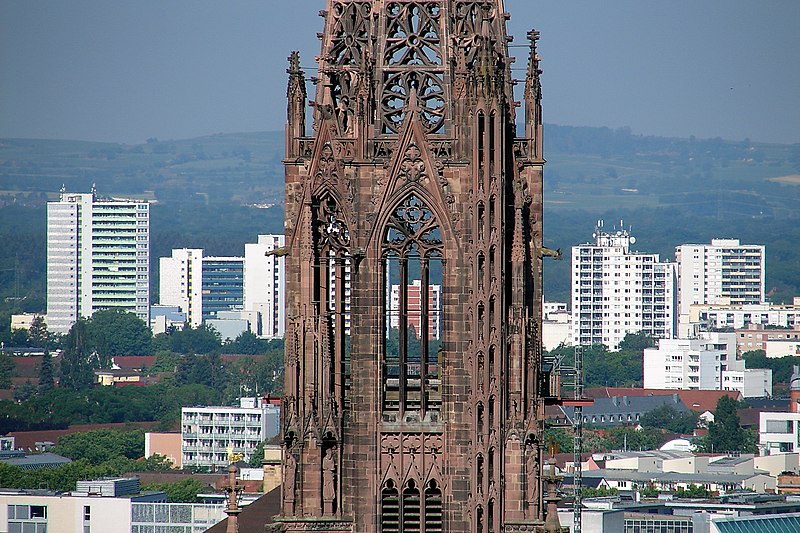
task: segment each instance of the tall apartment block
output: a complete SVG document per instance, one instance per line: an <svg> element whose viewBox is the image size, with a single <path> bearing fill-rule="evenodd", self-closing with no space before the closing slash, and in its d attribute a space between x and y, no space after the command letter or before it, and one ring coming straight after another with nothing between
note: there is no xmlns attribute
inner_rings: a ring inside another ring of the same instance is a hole
<svg viewBox="0 0 800 533"><path fill-rule="evenodd" d="M283 337L285 324L285 305L284 301L285 289L285 259L271 252L285 246L285 235L259 235L257 243L245 243L244 268L244 307L245 311L258 313L259 319L256 334L262 337Z"/></svg>
<svg viewBox="0 0 800 533"><path fill-rule="evenodd" d="M682 337L693 335L690 325L690 309L693 304L712 304L741 305L762 303L765 299L765 249L763 245L742 245L738 239L713 239L710 245L686 244L676 247L676 260L678 268L678 293L679 333Z"/></svg>
<svg viewBox="0 0 800 533"><path fill-rule="evenodd" d="M421 281L417 279L407 286L405 292L402 296L406 301L408 327L413 329L414 335L419 338L423 322L427 322L428 332L428 338L439 340L441 336L441 284L432 284L428 286L428 290L424 292ZM395 283L391 288L389 316L389 324L391 328L399 328L399 311L401 307L401 286ZM427 292L428 306L422 306L423 300ZM429 316L425 317L421 316L424 308Z"/></svg>
<svg viewBox="0 0 800 533"><path fill-rule="evenodd" d="M284 235L259 235L257 243L246 243L244 257L205 257L203 249L173 249L171 257L160 258L160 305L179 306L181 311L187 314L187 320L193 328L208 320L222 318L229 311L243 312L250 324L252 332L261 337L283 337L284 327L284 289L285 283L284 258L271 253L284 245Z"/></svg>
<svg viewBox="0 0 800 533"><path fill-rule="evenodd" d="M149 203L140 201L97 198L94 188L90 194L72 194L62 190L60 201L47 203L47 324L52 332L66 333L80 317L90 317L96 310L119 309L134 313L149 324Z"/></svg>
<svg viewBox="0 0 800 533"><path fill-rule="evenodd" d="M658 338L671 338L674 332L675 280L675 264L660 261L658 254L645 254L631 251L630 247L636 240L624 229L605 231L600 220L593 235L595 242L572 247L572 268L571 283L573 342L577 345L605 344L611 349L616 349L627 333L643 332Z"/></svg>

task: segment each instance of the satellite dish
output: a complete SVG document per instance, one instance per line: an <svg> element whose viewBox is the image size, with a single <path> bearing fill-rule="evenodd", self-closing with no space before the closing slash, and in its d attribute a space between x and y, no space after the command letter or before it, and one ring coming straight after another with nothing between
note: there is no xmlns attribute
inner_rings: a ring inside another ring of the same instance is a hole
<svg viewBox="0 0 800 533"><path fill-rule="evenodd" d="M630 244L635 244L636 240L636 238L634 237L630 237Z"/></svg>
<svg viewBox="0 0 800 533"><path fill-rule="evenodd" d="M593 233L592 236L594 238L598 237L597 236L597 233Z"/></svg>

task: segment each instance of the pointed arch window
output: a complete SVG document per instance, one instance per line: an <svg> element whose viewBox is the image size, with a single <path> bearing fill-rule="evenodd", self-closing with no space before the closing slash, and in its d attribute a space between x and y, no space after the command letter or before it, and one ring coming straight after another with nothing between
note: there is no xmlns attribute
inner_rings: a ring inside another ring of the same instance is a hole
<svg viewBox="0 0 800 533"><path fill-rule="evenodd" d="M317 383L321 384L317 400L323 402L327 398L338 401L341 408L347 397L346 391L349 386L349 325L350 297L349 290L351 266L349 228L334 196L328 191L323 189L314 198L312 204L314 219L313 227L314 243L314 275L313 296L318 320L316 325L321 341L321 350L328 356L321 359L331 362L326 365L315 365L313 371L318 374Z"/></svg>
<svg viewBox="0 0 800 533"><path fill-rule="evenodd" d="M439 485L436 480L430 480L421 491L415 480L411 479L406 482L401 495L394 480L387 480L381 493L381 506L380 529L381 533L439 533L443 531L443 518L442 493Z"/></svg>
<svg viewBox="0 0 800 533"><path fill-rule="evenodd" d="M382 250L385 322L383 380L383 409L385 413L397 413L401 416L410 412L417 412L421 420L431 411L438 411L441 405L440 346L442 319L441 313L443 245L439 225L431 209L413 192L394 209L387 223L382 244Z"/></svg>

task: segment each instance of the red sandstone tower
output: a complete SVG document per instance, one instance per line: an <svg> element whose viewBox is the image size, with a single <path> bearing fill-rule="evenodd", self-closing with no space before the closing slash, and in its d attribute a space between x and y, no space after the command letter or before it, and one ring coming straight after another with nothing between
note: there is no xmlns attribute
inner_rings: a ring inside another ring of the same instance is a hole
<svg viewBox="0 0 800 533"><path fill-rule="evenodd" d="M285 531L430 532L540 531L544 526L542 471L542 418L548 377L541 370L542 129L537 32L531 32L524 97L524 131L517 135L512 73L502 0L328 0L314 100L312 131L306 132L306 81L296 52L290 56L286 150L287 328L282 430L285 474L280 522ZM441 310L429 309L428 285L441 285ZM427 326L441 311L441 338L433 339ZM422 294L410 307L407 287L419 279ZM399 304L389 309L390 286L400 285Z"/></svg>

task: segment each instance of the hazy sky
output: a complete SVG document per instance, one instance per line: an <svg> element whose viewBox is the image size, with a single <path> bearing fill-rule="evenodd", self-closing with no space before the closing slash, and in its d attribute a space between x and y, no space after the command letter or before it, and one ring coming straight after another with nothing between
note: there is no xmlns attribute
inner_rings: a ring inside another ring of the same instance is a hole
<svg viewBox="0 0 800 533"><path fill-rule="evenodd" d="M320 46L315 36L323 27L317 12L325 7L324 0L0 0L0 137L66 138L133 143L149 138L185 138L219 132L282 130L285 116L286 57L291 49L301 50L304 66L312 65ZM533 27L541 31L545 121L561 125L630 126L635 133L677 136L717 137L791 143L800 142L800 49L800 0L506 0L506 10L512 13L510 29L518 44L525 44L525 31ZM525 49L514 48L520 66L524 66Z"/></svg>

